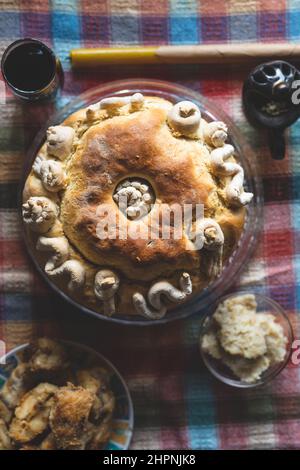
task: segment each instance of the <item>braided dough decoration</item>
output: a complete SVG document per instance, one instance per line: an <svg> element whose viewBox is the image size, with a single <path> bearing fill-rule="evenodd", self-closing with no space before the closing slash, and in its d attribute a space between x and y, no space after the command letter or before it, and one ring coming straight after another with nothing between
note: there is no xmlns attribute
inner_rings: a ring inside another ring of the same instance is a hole
<svg viewBox="0 0 300 470"><path fill-rule="evenodd" d="M40 196L42 197L32 196L22 206L22 211L23 219L24 223L28 225L33 232L43 233L47 232L53 225L58 215L58 208L54 202L50 199L46 197Z"/></svg>
<svg viewBox="0 0 300 470"><path fill-rule="evenodd" d="M50 126L47 131L47 150L49 155L53 155L63 161L71 152L75 135L75 132L73 128L68 126Z"/></svg>
<svg viewBox="0 0 300 470"><path fill-rule="evenodd" d="M160 310L155 310L148 307L145 297L140 293L136 292L138 293L133 294L132 301L133 299L133 304L137 313L149 319L153 320L160 319L164 317L167 311L167 307L163 306L162 306Z"/></svg>
<svg viewBox="0 0 300 470"><path fill-rule="evenodd" d="M228 135L227 136L228 129L225 123L220 121L212 121L214 122L207 123L204 127L203 132L203 136L206 143L214 147L220 147L224 145Z"/></svg>
<svg viewBox="0 0 300 470"><path fill-rule="evenodd" d="M188 101L182 101L175 104L171 109L168 114L167 120L170 127L180 134L186 136L190 136L196 133L200 125L201 117L201 113L197 105L192 102Z"/></svg>
<svg viewBox="0 0 300 470"><path fill-rule="evenodd" d="M68 288L71 292L82 287L85 281L85 269L80 261L74 260L73 259L67 260L69 253L69 243L65 237L55 237L51 238L43 237L39 237L36 247L38 251L49 251L54 253L47 262L45 266L45 271L48 276L53 277L68 275L70 279L68 284Z"/></svg>
<svg viewBox="0 0 300 470"><path fill-rule="evenodd" d="M208 218L202 218L204 219L197 220L195 232L193 240L197 248L200 250L204 248L209 251L209 255L205 257L206 270L208 275L210 279L217 277L221 273L222 267L222 260L224 240L224 235L220 226L215 220Z"/></svg>
<svg viewBox="0 0 300 470"><path fill-rule="evenodd" d="M144 102L144 98L142 94L140 93L136 93L131 96L125 97L111 97L102 99L99 103L99 108L101 109L105 109L109 110L118 108L123 106L127 104L131 104L134 108L138 108L138 109L142 106Z"/></svg>
<svg viewBox="0 0 300 470"><path fill-rule="evenodd" d="M225 161L234 154L234 147L229 144L225 144L224 146L217 148L212 151L210 155L211 161L212 171L216 174L224 176L232 176L232 179L226 188L226 195L230 203L234 205L245 205L249 203L253 198L253 194L249 192L245 192L243 187L244 181L244 171L242 167L238 163Z"/></svg>
<svg viewBox="0 0 300 470"><path fill-rule="evenodd" d="M80 262L76 260L70 259L57 268L51 271L46 271L47 274L52 277L62 276L67 274L70 278L68 285L68 289L73 292L82 287L85 281L85 270L83 266Z"/></svg>
<svg viewBox="0 0 300 470"><path fill-rule="evenodd" d="M156 283L149 289L148 296L148 300L153 309L148 307L146 300L141 293L135 293L133 296L133 303L138 314L150 319L160 319L166 314L167 308L162 302L162 295L166 296L171 302L179 302L183 300L192 293L192 284L190 276L188 273L183 273L179 282L181 289L178 289L167 281L160 281Z"/></svg>
<svg viewBox="0 0 300 470"><path fill-rule="evenodd" d="M43 236L40 236L37 242L36 248L40 251L46 251L44 252L52 251L53 255L50 257L45 266L45 271L49 272L53 270L58 266L62 264L68 259L69 253L69 244L67 238L63 236L59 237L55 237L51 238Z"/></svg>
<svg viewBox="0 0 300 470"><path fill-rule="evenodd" d="M115 295L119 287L119 277L112 271L104 269L97 272L94 283L94 291L97 298L103 302L104 314L110 316L115 313Z"/></svg>
<svg viewBox="0 0 300 470"><path fill-rule="evenodd" d="M53 160L46 160L39 156L38 156L35 161L33 165L33 171L40 177L44 187L50 192L57 192L64 188L66 184L66 175L63 168L62 164L60 162Z"/></svg>

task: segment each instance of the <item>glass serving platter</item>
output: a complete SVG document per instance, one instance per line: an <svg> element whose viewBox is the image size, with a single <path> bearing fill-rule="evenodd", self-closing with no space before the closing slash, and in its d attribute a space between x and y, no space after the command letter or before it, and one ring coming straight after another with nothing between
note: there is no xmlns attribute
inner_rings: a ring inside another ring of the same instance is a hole
<svg viewBox="0 0 300 470"><path fill-rule="evenodd" d="M256 158L251 149L236 126L226 114L212 102L194 91L177 84L157 80L137 79L131 79L112 82L91 89L80 95L51 118L44 128L40 130L31 146L25 163L20 191L20 210L22 201L21 197L23 188L34 159L39 149L44 142L48 126L60 124L71 114L80 109L88 106L106 97L113 96L124 96L139 92L145 95L157 96L168 100L174 103L184 100L190 100L197 104L204 118L209 121L216 120L225 122L229 129L229 137L228 142L233 144L235 148L245 172L245 189L254 193L254 198L247 208L247 217L243 232L235 251L225 265L220 276L198 295L167 312L164 318L157 320L150 320L138 316L125 314L109 317L92 310L80 304L58 288L47 276L39 265L27 241L25 231L23 231L26 246L33 261L40 274L46 280L47 284L66 300L78 308L85 314L90 314L100 319L121 324L144 325L149 325L166 323L173 320L183 318L196 313L200 314L225 293L230 286L236 279L242 269L246 264L251 256L256 243L262 218L262 188L257 169Z"/></svg>

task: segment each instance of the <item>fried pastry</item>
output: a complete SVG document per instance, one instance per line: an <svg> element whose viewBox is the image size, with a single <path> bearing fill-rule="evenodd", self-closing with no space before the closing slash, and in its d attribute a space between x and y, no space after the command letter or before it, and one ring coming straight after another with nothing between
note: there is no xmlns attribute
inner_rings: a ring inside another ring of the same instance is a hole
<svg viewBox="0 0 300 470"><path fill-rule="evenodd" d="M43 433L48 428L50 410L53 403L53 397L58 388L54 385L46 383L41 383L24 395L15 411L15 415L10 425L9 432L10 438L19 443L27 443Z"/></svg>
<svg viewBox="0 0 300 470"><path fill-rule="evenodd" d="M0 401L0 419L2 419L5 423L9 423L11 419L12 415L12 412L1 399Z"/></svg>
<svg viewBox="0 0 300 470"><path fill-rule="evenodd" d="M97 450L102 448L106 443L109 439L111 432L111 419L107 419L107 420L103 422L99 425L93 429L93 434L92 438L88 441L87 445L87 449L93 450Z"/></svg>
<svg viewBox="0 0 300 470"><path fill-rule="evenodd" d="M12 409L17 406L21 398L26 392L28 390L31 377L30 368L28 364L24 363L20 363L12 372L9 378L5 383L0 392L0 397L7 406L7 407Z"/></svg>
<svg viewBox="0 0 300 470"><path fill-rule="evenodd" d="M51 431L43 440L40 444L39 449L42 450L57 450L58 448L57 443L55 439L54 435Z"/></svg>
<svg viewBox="0 0 300 470"><path fill-rule="evenodd" d="M88 354L84 356L71 346L67 346L61 342L46 338L37 338L18 355L19 363L15 368L1 390L0 409L0 450L12 449L27 450L62 450L101 449L109 439L112 428L112 420L115 407L115 397L110 388L110 375L104 367L95 366L92 357ZM41 377L49 377L50 382L39 382ZM75 366L82 361L82 370ZM69 381L68 377L72 377L73 384Z"/></svg>
<svg viewBox="0 0 300 470"><path fill-rule="evenodd" d="M9 450L13 449L13 447L9 434L6 422L1 418L0 419L0 450Z"/></svg>
<svg viewBox="0 0 300 470"><path fill-rule="evenodd" d="M63 369L66 369L69 365L64 348L60 344L60 343L49 338L38 338L30 344L28 348L25 349L24 354L24 359L28 364L31 371L38 372L56 372Z"/></svg>
<svg viewBox="0 0 300 470"><path fill-rule="evenodd" d="M51 429L55 440L59 442L60 448L76 450L84 449L86 443L85 436L88 426L88 419L93 403L94 397L92 393L82 387L77 387L69 383L68 385L59 389L54 397L54 403L51 409L49 420Z"/></svg>
<svg viewBox="0 0 300 470"><path fill-rule="evenodd" d="M108 376L106 371L102 368L91 368L93 369L81 370L77 371L76 376L78 384L84 388L88 390L95 396L91 412L91 419L96 422L99 421L100 418L111 417L114 410L115 405L115 401L114 396L109 388L108 383Z"/></svg>

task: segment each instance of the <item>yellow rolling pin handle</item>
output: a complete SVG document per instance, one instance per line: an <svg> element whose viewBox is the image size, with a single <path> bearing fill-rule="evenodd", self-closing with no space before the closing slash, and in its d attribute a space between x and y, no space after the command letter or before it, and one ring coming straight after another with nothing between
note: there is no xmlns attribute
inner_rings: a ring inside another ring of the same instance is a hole
<svg viewBox="0 0 300 470"><path fill-rule="evenodd" d="M152 64L161 62L160 58L156 55L157 47L143 47L139 46L135 47L96 48L86 48L74 49L70 51L70 56L73 67L95 67L100 65L119 64Z"/></svg>
<svg viewBox="0 0 300 470"><path fill-rule="evenodd" d="M252 60L259 60L275 58L280 59L299 59L300 55L300 45L287 43L252 43L246 44L209 44L195 45L173 46L137 46L123 47L80 49L74 49L70 51L71 60L73 67L93 67L101 65L114 64L138 64L171 63L175 64L190 63L215 64L226 63L247 63Z"/></svg>

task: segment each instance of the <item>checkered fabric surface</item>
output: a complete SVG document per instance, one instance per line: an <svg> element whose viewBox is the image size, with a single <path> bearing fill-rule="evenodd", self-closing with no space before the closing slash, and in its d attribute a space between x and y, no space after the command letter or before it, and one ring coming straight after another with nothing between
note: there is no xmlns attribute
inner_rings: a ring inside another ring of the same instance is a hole
<svg viewBox="0 0 300 470"><path fill-rule="evenodd" d="M199 358L197 342L200 316L163 326L146 328L120 327L83 316L50 291L35 271L22 244L17 209L17 191L27 148L38 129L53 112L90 87L112 80L131 77L152 77L179 83L198 91L212 99L234 119L256 151L264 184L265 205L263 230L255 254L237 284L269 295L280 303L289 314L297 337L299 329L297 314L300 304L300 121L289 130L287 157L282 161L271 160L265 136L248 125L241 110L241 85L250 68L230 66L190 66L107 67L100 71L71 71L67 53L72 47L123 44L172 44L257 41L300 41L300 0L101 0L0 0L0 53L13 40L26 36L38 38L50 45L61 59L65 70L65 85L62 95L52 104L21 105L6 90L6 102L0 106L0 337L6 341L8 349L29 340L34 335L57 335L91 345L112 360L129 384L135 408L135 426L132 449L205 449L300 448L300 377L298 368L290 366L268 387L254 391L238 391L216 382L204 367Z"/></svg>

